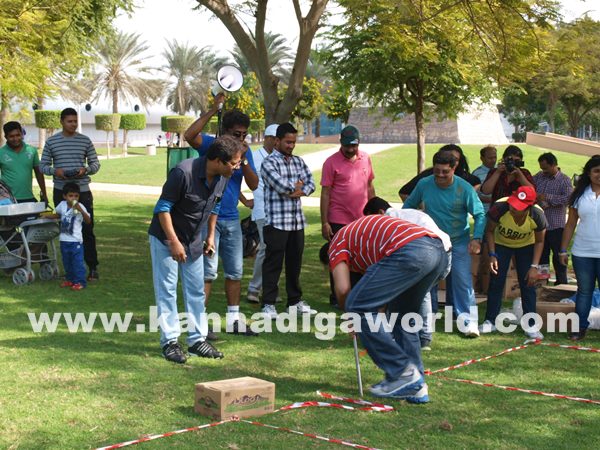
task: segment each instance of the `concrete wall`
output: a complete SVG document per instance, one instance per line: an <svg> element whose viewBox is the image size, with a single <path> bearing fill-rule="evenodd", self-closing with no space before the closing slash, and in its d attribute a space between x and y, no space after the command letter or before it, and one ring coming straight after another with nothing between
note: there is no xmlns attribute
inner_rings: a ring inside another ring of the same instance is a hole
<svg viewBox="0 0 600 450"><path fill-rule="evenodd" d="M592 156L600 153L600 143L592 141L551 133L540 134L528 132L526 138L526 142L527 144L552 150L557 150L585 156Z"/></svg>

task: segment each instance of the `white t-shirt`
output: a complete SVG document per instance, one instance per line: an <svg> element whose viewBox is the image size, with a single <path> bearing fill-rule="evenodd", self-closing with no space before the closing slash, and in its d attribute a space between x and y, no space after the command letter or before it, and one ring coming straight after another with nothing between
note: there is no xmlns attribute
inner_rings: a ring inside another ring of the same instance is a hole
<svg viewBox="0 0 600 450"><path fill-rule="evenodd" d="M58 204L55 210L60 217L60 231L59 240L65 242L76 242L83 243L82 232L83 216L79 211L73 208L68 208L67 201L63 201ZM88 212L83 204L79 203L83 211Z"/></svg>
<svg viewBox="0 0 600 450"><path fill-rule="evenodd" d="M258 150L252 150L252 155L259 182L257 189L253 191L254 206L252 210L252 219L253 221L265 219L264 194L264 183L262 179L260 171L261 171L262 162L269 156L269 153L262 147Z"/></svg>
<svg viewBox="0 0 600 450"><path fill-rule="evenodd" d="M413 209L401 209L389 208L385 213L385 215L407 221L418 225L436 234L443 243L445 251L449 251L452 246L450 238L447 233L443 232L429 215L419 210Z"/></svg>
<svg viewBox="0 0 600 450"><path fill-rule="evenodd" d="M579 221L571 250L573 255L581 257L596 258L600 258L600 241L598 238L600 235L600 197L597 197L589 185L574 205L579 216Z"/></svg>

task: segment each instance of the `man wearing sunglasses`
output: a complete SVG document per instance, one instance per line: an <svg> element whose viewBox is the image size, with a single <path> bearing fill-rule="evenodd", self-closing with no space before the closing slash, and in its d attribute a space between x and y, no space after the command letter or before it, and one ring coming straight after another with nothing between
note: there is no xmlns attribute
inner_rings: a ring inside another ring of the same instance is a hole
<svg viewBox="0 0 600 450"><path fill-rule="evenodd" d="M255 190L258 186L258 180L251 151L245 141L250 123L249 116L238 110L232 110L224 113L222 117L223 135L232 137L240 141L244 147L242 158L236 168L232 166L233 172L222 199L215 231L215 253L211 256L205 256L204 267L204 274L206 298L208 302L213 282L217 277L219 255L222 260L225 279L225 290L227 301L227 311L226 330L231 333L251 336L256 334L249 329L239 316L239 309L241 293L241 281L243 273L243 243L242 234L237 206L240 199L246 207L252 207L252 200L246 200L241 191L242 178L251 190ZM209 121L219 110L219 106L223 104L225 99L224 94L220 93L215 98L212 107L193 123L184 134L186 141L197 150L200 156L204 156L216 137L201 133ZM209 332L209 339L217 339L213 332Z"/></svg>

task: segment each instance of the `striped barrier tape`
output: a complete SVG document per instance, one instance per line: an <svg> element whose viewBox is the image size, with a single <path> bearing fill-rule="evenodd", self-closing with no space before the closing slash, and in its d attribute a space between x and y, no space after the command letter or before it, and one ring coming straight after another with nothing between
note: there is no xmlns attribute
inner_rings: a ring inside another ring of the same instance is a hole
<svg viewBox="0 0 600 450"><path fill-rule="evenodd" d="M536 395L544 396L553 398L570 400L584 403L600 405L600 401L564 395L545 392L536 390L526 389L516 387L499 385L491 383L485 383L471 380L451 378L443 376L439 376L438 378L470 384L487 387L492 387L501 389L509 391L520 392Z"/></svg>
<svg viewBox="0 0 600 450"><path fill-rule="evenodd" d="M283 407L276 411L281 411L301 408L310 407L328 407L349 410L371 411L378 412L389 412L395 410L392 406L371 402L364 400L360 400L344 397L339 397L319 391L317 391L317 395L328 399L339 400L343 402L362 406L358 407L355 407L344 405L337 403L332 403L315 401L301 402L297 402Z"/></svg>
<svg viewBox="0 0 600 450"><path fill-rule="evenodd" d="M235 420L230 419L221 421L188 428L183 429L165 433L161 434L157 434L148 436L142 438L108 446L98 448L95 450L108 450L119 449L124 447L154 440L175 435L193 431L197 431L206 428L215 427Z"/></svg>
<svg viewBox="0 0 600 450"><path fill-rule="evenodd" d="M485 361L499 357L506 354L527 348L533 345L537 345L542 341L533 341L533 342L510 348L496 354L484 357L477 359L471 359L455 365L433 371L429 370L425 371L425 375L431 375L440 373L464 367L479 362Z"/></svg>
<svg viewBox="0 0 600 450"><path fill-rule="evenodd" d="M551 343L542 342L541 345L552 347L562 348L567 349L582 351L586 351L596 353L600 353L600 349L591 347L586 347L570 345L567 345Z"/></svg>

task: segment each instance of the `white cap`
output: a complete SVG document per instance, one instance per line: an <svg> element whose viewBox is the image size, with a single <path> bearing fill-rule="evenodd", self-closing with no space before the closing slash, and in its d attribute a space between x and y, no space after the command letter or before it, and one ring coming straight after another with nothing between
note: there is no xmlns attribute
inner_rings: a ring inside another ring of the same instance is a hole
<svg viewBox="0 0 600 450"><path fill-rule="evenodd" d="M265 130L264 135L265 137L270 136L276 136L277 129L279 125L277 124L270 124Z"/></svg>

